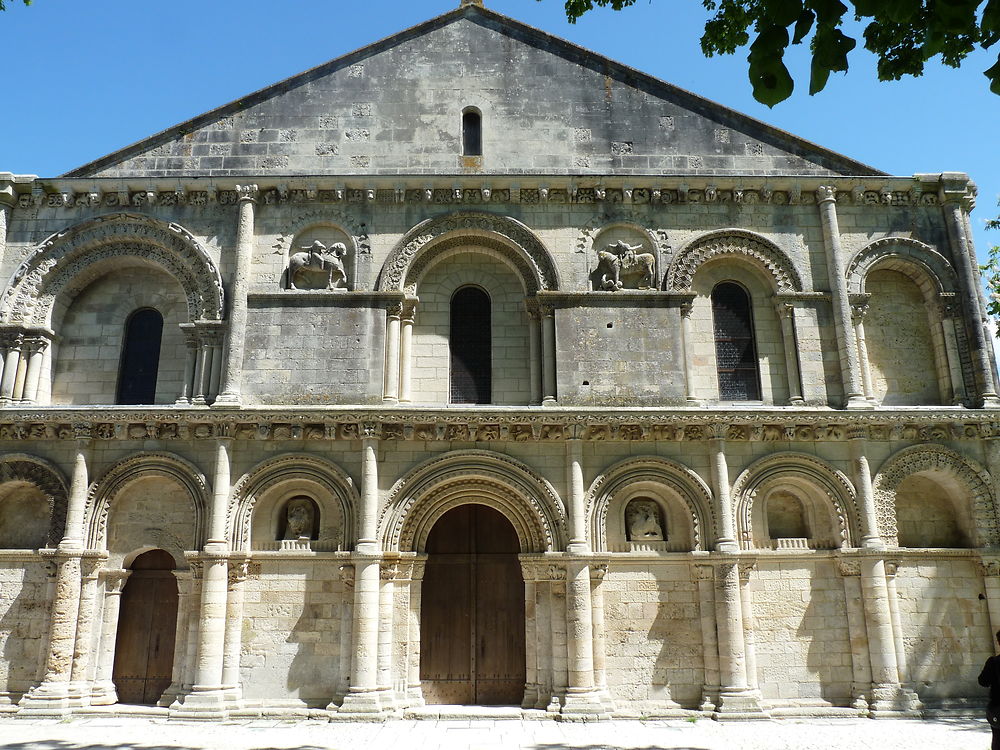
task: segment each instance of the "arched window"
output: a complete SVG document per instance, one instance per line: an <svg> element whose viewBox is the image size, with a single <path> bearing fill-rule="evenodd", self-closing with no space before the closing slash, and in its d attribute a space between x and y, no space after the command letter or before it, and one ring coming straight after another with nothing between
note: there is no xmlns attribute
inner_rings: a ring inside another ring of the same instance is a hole
<svg viewBox="0 0 1000 750"><path fill-rule="evenodd" d="M163 323L162 315L155 309L145 308L133 312L126 322L119 372L116 400L116 404L154 404L156 387Z"/></svg>
<svg viewBox="0 0 1000 750"><path fill-rule="evenodd" d="M468 108L463 111L462 118L463 155L468 156L482 156L482 130L481 115L479 111L473 108Z"/></svg>
<svg viewBox="0 0 1000 750"><path fill-rule="evenodd" d="M714 288L711 296L712 304L720 398L727 401L742 400L760 401L760 381L750 299L746 290L734 282L722 282Z"/></svg>
<svg viewBox="0 0 1000 750"><path fill-rule="evenodd" d="M489 296L477 287L463 287L456 292L451 300L449 345L450 351L450 402L458 403L486 404L491 402L492 339L491 332L491 305Z"/></svg>

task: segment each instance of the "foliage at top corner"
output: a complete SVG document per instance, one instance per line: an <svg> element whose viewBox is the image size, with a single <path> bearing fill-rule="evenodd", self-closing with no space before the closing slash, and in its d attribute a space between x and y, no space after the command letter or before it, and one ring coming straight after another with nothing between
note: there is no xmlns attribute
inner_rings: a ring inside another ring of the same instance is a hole
<svg viewBox="0 0 1000 750"><path fill-rule="evenodd" d="M988 262L980 267L983 277L983 283L986 291L987 313L1000 324L1000 245L993 245L988 252ZM986 229L991 230L1000 230L1000 214L997 217L986 221Z"/></svg>
<svg viewBox="0 0 1000 750"><path fill-rule="evenodd" d="M7 0L0 0L0 11L7 10ZM23 0L24 5L26 6L30 5L32 0Z"/></svg>
<svg viewBox="0 0 1000 750"><path fill-rule="evenodd" d="M704 55L731 54L749 45L748 70L754 98L771 107L791 96L795 83L782 59L789 44L808 44L812 54L809 93L814 95L824 88L832 72L845 72L848 68L848 55L859 41L843 31L845 19L861 23L864 47L876 55L878 78L883 81L922 75L925 63L938 55L943 64L956 68L976 48L988 49L1000 39L1000 0L701 0L710 15L700 42ZM566 17L573 23L596 5L619 10L634 4L637 0L565 0ZM1000 55L996 63L984 72L993 93L1000 96Z"/></svg>

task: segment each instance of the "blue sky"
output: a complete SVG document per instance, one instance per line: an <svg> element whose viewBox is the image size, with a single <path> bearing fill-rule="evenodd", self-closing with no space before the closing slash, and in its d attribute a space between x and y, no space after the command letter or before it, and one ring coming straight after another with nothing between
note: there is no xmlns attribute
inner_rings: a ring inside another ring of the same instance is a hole
<svg viewBox="0 0 1000 750"><path fill-rule="evenodd" d="M0 19L5 55L0 133L0 171L55 176L204 111L454 8L459 0L369 0L357 4L343 0L176 0L163 4L127 0L35 0L31 8L12 3ZM699 0L643 0L621 13L597 8L574 26L566 22L561 0L486 0L488 7L895 175L962 170L971 174L981 190L973 220L980 257L990 244L1000 244L1000 232L985 233L982 221L1000 211L1000 97L990 93L981 72L995 62L997 53L973 55L958 72L932 61L923 77L885 84L875 81L873 58L862 51L853 52L849 74L833 74L824 93L808 97L808 54L803 45L787 59L794 76L802 76L791 99L771 109L754 102L746 75L745 54L705 59L697 43L707 16Z"/></svg>

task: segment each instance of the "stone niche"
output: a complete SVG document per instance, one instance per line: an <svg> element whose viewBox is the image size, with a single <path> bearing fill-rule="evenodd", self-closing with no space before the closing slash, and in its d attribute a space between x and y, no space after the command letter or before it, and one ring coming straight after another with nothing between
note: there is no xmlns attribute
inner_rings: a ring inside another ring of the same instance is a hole
<svg viewBox="0 0 1000 750"><path fill-rule="evenodd" d="M693 531L691 517L683 502L668 489L653 483L640 482L626 494L611 501L607 518L607 541L609 552L678 552L689 551L694 548Z"/></svg>
<svg viewBox="0 0 1000 750"><path fill-rule="evenodd" d="M649 236L643 231L631 225L614 224L605 227L595 234L592 245L590 281L592 290L597 291L658 290L660 279L656 250Z"/></svg>
<svg viewBox="0 0 1000 750"><path fill-rule="evenodd" d="M315 224L296 234L290 246L284 287L291 290L306 290L345 291L354 288L356 248L351 237L337 226L330 224Z"/></svg>

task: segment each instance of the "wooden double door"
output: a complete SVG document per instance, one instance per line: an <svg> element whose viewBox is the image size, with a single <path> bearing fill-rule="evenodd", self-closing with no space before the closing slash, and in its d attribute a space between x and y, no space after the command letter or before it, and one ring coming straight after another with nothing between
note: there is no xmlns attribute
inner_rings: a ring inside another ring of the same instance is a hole
<svg viewBox="0 0 1000 750"><path fill-rule="evenodd" d="M174 560L170 554L162 550L154 550L138 557L131 566L132 572L122 592L113 671L113 679L120 704L155 704L170 684L174 657L178 603L178 592L176 580L173 574Z"/></svg>
<svg viewBox="0 0 1000 750"><path fill-rule="evenodd" d="M428 555L421 592L421 684L425 702L435 704L520 705L525 685L525 629L524 584L518 559L520 545L514 528L502 514L486 506L470 504L446 512L431 529L426 548Z"/></svg>

